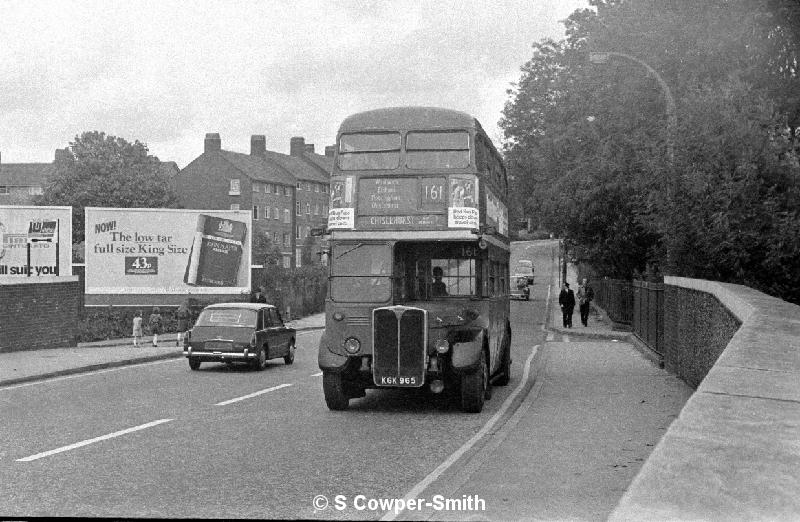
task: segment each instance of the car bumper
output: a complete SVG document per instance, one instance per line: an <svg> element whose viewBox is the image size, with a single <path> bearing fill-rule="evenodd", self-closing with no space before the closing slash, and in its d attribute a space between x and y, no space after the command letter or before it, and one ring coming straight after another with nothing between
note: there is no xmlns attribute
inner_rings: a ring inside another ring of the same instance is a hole
<svg viewBox="0 0 800 522"><path fill-rule="evenodd" d="M253 359L258 356L257 352L251 352L246 350L242 352L232 352L210 351L200 351L188 349L188 350L185 349L182 354L187 357L193 357L206 360L218 360L222 361L227 360L242 360Z"/></svg>

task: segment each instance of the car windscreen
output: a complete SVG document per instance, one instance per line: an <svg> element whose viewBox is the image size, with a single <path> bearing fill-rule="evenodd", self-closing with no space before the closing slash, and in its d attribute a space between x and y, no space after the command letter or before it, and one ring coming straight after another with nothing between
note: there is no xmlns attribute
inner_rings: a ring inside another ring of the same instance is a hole
<svg viewBox="0 0 800 522"><path fill-rule="evenodd" d="M255 310L232 308L220 308L218 309L207 309L202 311L196 323L196 326L225 326L252 327L256 327L257 314Z"/></svg>

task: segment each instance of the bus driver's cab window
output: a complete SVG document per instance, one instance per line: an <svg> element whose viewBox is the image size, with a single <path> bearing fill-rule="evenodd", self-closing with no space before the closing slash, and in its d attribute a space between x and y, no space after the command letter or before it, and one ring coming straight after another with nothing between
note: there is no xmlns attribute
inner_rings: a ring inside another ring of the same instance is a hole
<svg viewBox="0 0 800 522"><path fill-rule="evenodd" d="M399 243L395 244L394 286L394 297L399 302L446 297L476 295L478 287L477 276L477 260L473 258L464 258L465 252L462 244L438 244L433 250L430 244Z"/></svg>

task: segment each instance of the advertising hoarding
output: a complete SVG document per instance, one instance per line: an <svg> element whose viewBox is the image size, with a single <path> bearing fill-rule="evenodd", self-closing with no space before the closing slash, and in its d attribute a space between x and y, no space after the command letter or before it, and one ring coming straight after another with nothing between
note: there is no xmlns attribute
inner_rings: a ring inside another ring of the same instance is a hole
<svg viewBox="0 0 800 522"><path fill-rule="evenodd" d="M85 212L86 266L85 278L87 294L234 294L250 291L251 211L164 209L131 209L86 207Z"/></svg>
<svg viewBox="0 0 800 522"><path fill-rule="evenodd" d="M12 283L23 278L50 277L57 276L72 276L71 264L72 248L72 208L68 206L49 207L45 206L0 206L0 283Z"/></svg>

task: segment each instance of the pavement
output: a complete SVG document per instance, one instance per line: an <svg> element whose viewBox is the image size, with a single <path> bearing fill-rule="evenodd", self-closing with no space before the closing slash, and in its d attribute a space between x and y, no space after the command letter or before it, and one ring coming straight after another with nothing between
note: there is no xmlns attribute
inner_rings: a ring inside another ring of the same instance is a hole
<svg viewBox="0 0 800 522"><path fill-rule="evenodd" d="M151 336L145 336L139 346L133 346L133 338L112 339L94 342L84 342L72 347L8 352L0 353L0 387L55 377L92 371L113 367L130 365L183 356L182 346L177 346L175 333L161 335L157 347L153 346ZM324 312L292 321L286 324L299 331L324 328Z"/></svg>

